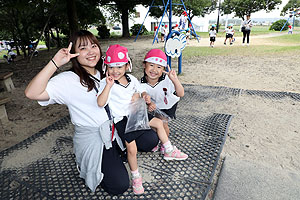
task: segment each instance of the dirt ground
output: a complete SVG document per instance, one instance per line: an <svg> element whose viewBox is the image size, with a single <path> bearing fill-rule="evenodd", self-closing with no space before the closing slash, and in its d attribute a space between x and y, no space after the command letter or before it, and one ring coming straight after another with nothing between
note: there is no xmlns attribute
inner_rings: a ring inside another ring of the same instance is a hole
<svg viewBox="0 0 300 200"><path fill-rule="evenodd" d="M273 100L257 97L244 97L237 99L230 99L225 102L217 99L202 103L203 112L231 113L234 117L229 128L229 136L226 141L224 151L225 155L233 155L245 159L295 171L300 171L300 136L299 132L300 122L300 102L287 99ZM244 56L199 56L183 61L183 74L179 76L182 83L210 86L223 86L237 88L258 90L291 92L300 93L300 70L299 66L300 56L274 53L261 56L250 55ZM30 64L25 60L21 60L9 65L0 62L0 72L12 71L14 74L12 78L16 89L11 92L1 92L0 95L11 98L10 102L6 106L9 122L4 124L0 124L0 151L16 144L68 114L67 107L59 105L53 105L46 107L39 106L37 102L26 99L24 93L25 87L29 82L43 67L51 58L57 50L53 50L49 52L45 51L40 53ZM141 63L147 51L152 48L163 47L162 43L152 45L152 37L143 37L134 42L134 38L118 40L101 40L102 50L106 50L108 45L119 43L126 46L133 61L133 75L139 78L143 75ZM251 46L242 48L250 48L256 45L285 45L264 41L265 37L274 37L274 35L262 36L251 37ZM202 39L199 44L196 40L191 40L189 46L208 46L208 39ZM233 47L225 47L229 50L241 45L241 38L237 38ZM223 39L219 39L214 48L223 47Z"/></svg>

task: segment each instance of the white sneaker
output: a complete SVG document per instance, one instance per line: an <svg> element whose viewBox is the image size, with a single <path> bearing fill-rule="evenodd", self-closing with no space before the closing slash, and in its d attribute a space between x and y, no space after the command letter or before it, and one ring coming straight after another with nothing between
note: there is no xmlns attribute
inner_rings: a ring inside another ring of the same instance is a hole
<svg viewBox="0 0 300 200"><path fill-rule="evenodd" d="M245 45L249 46L251 44L248 43Z"/></svg>
<svg viewBox="0 0 300 200"><path fill-rule="evenodd" d="M245 43L242 43L242 46L245 46Z"/></svg>

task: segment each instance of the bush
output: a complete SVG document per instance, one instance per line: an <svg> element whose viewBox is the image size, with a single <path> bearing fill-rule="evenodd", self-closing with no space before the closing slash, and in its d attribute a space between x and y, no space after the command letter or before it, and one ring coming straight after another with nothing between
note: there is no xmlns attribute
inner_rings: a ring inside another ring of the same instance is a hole
<svg viewBox="0 0 300 200"><path fill-rule="evenodd" d="M97 27L99 37L102 39L109 38L110 36L110 29L108 29L106 25L101 25Z"/></svg>
<svg viewBox="0 0 300 200"><path fill-rule="evenodd" d="M137 35L140 29L141 25L142 24L135 24L130 28L130 32L133 34L131 35ZM141 35L149 33L148 32L148 31L145 27L144 25L143 25L139 34Z"/></svg>
<svg viewBox="0 0 300 200"><path fill-rule="evenodd" d="M286 20L282 19L280 20L279 20L275 22L270 26L269 30L281 31L279 30L281 30L283 26L284 26L284 27L283 29L283 30L287 30L289 25L291 24L287 23L285 26L284 25L285 24L286 22Z"/></svg>

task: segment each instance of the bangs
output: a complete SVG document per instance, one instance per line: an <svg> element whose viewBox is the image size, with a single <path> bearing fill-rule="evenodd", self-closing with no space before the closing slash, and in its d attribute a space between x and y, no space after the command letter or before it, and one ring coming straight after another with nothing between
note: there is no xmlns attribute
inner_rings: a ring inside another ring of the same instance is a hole
<svg viewBox="0 0 300 200"><path fill-rule="evenodd" d="M78 42L77 47L86 46L88 45L88 41L90 41L91 44L97 44L99 46L96 40L95 41L95 37L88 35L86 35L78 38Z"/></svg>

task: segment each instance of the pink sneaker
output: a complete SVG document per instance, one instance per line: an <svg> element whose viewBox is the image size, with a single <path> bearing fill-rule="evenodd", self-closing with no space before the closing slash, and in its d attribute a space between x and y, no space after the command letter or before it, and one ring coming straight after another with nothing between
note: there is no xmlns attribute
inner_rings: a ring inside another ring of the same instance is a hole
<svg viewBox="0 0 300 200"><path fill-rule="evenodd" d="M167 160L184 160L188 158L188 155L184 153L183 153L174 146L173 147L173 151L172 151L169 153L165 152L164 155L164 159Z"/></svg>
<svg viewBox="0 0 300 200"><path fill-rule="evenodd" d="M162 145L160 149L160 153L163 154L165 153L165 149L163 145Z"/></svg>
<svg viewBox="0 0 300 200"><path fill-rule="evenodd" d="M159 145L155 146L151 151L153 152L157 152L159 149Z"/></svg>
<svg viewBox="0 0 300 200"><path fill-rule="evenodd" d="M142 177L137 178L133 179L132 178L132 182L133 190L134 194L139 195L144 193L144 189L142 185Z"/></svg>

